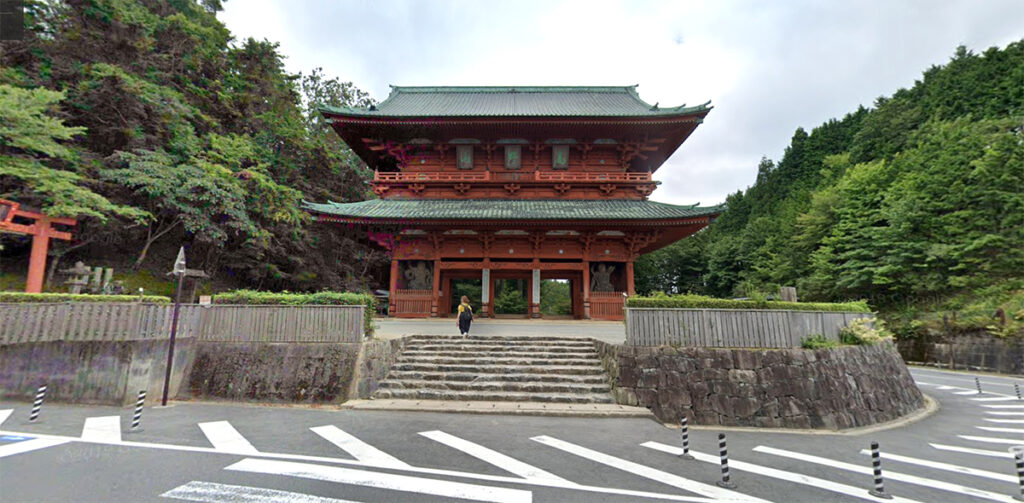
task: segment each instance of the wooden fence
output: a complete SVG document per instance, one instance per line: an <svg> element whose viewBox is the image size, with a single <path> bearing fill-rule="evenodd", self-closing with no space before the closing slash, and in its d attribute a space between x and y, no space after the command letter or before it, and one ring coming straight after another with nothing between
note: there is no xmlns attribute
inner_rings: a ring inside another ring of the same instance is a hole
<svg viewBox="0 0 1024 503"><path fill-rule="evenodd" d="M247 342L360 342L364 334L363 306L326 306L182 305L179 315L178 337L192 337L205 341ZM173 306L164 304L110 303L14 303L0 305L0 344L52 341L125 341L169 338Z"/></svg>
<svg viewBox="0 0 1024 503"><path fill-rule="evenodd" d="M625 293L614 291L612 292L590 292L590 313L592 319L613 320L622 320L625 300Z"/></svg>
<svg viewBox="0 0 1024 503"><path fill-rule="evenodd" d="M803 339L815 333L838 342L840 329L856 318L873 317L873 313L778 310L683 309L641 308L627 308L626 313L627 344L638 346L676 345L702 347L732 347L787 348L800 347Z"/></svg>

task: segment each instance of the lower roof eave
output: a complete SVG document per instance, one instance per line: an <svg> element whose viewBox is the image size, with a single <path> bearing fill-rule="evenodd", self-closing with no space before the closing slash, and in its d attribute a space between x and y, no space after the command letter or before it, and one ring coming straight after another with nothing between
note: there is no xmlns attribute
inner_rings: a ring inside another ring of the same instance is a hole
<svg viewBox="0 0 1024 503"><path fill-rule="evenodd" d="M695 225L706 225L718 214L681 219L645 219L603 220L515 220L514 224L518 227L550 227L554 226L595 227L605 228L612 227L673 227ZM507 220L484 220L456 219L434 220L407 218L394 219L347 217L323 214L314 214L314 218L319 222L364 225L399 226L412 227L507 227L514 222Z"/></svg>

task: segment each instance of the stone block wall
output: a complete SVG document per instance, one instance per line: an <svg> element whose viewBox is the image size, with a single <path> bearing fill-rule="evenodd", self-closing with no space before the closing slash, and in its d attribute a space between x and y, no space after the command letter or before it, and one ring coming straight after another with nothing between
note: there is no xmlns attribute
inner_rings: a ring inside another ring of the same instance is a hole
<svg viewBox="0 0 1024 503"><path fill-rule="evenodd" d="M791 349L742 349L651 347L622 346L595 342L611 378L615 398L619 404L648 407L661 421L675 423L684 415L694 424L735 426L839 429L871 425L895 419L921 408L925 402L894 345L854 346L817 350Z"/></svg>
<svg viewBox="0 0 1024 503"><path fill-rule="evenodd" d="M953 369L981 371L1020 375L1024 373L1024 337L1008 337L1002 338L984 333L968 335L925 337L898 341L899 350L905 361Z"/></svg>
<svg viewBox="0 0 1024 503"><path fill-rule="evenodd" d="M354 389L350 390L350 398L359 398L364 399L369 398L372 393L377 390L406 344L408 337L403 337L398 339L388 340L370 340L364 343L360 354L358 366L358 376L354 383Z"/></svg>
<svg viewBox="0 0 1024 503"><path fill-rule="evenodd" d="M196 348L194 360L189 376L188 387L193 397L276 402L310 403L315 402L340 402L348 399L355 372L360 347L359 343L251 343L199 342Z"/></svg>

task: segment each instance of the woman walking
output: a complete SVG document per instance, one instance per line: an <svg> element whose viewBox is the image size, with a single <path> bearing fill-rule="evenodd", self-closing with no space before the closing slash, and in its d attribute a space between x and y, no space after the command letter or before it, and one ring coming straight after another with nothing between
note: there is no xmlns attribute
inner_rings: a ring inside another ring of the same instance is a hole
<svg viewBox="0 0 1024 503"><path fill-rule="evenodd" d="M459 328L461 335L465 337L469 335L470 328L473 317L473 312L469 302L469 298L465 295L461 297L461 303L458 307L458 314L457 325Z"/></svg>

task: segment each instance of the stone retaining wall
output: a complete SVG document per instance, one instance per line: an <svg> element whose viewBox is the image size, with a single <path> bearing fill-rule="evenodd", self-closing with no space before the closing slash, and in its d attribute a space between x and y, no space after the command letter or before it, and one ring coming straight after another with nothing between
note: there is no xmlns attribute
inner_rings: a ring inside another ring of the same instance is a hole
<svg viewBox="0 0 1024 503"><path fill-rule="evenodd" d="M899 341L898 345L900 353L906 361L916 363L954 369L982 371L1010 374L1024 374L1024 337L1013 337L1001 338L988 334L982 334L918 338Z"/></svg>
<svg viewBox="0 0 1024 503"><path fill-rule="evenodd" d="M661 421L675 423L684 415L695 424L734 426L840 429L870 425L895 419L921 408L925 402L893 344L854 346L818 350L786 349L773 350L618 346L595 342L611 378L614 396L619 404L648 407Z"/></svg>
<svg viewBox="0 0 1024 503"><path fill-rule="evenodd" d="M235 400L298 402L340 402L346 400L354 377L360 343L253 343L199 342L196 347L194 363L189 376L188 386L193 397L201 398L210 397Z"/></svg>
<svg viewBox="0 0 1024 503"><path fill-rule="evenodd" d="M349 398L357 398L366 399L379 388L380 382L384 380L393 364L406 345L408 337L403 337L398 339L386 340L372 340L364 343L360 353L358 367L358 375L353 388L349 394Z"/></svg>

